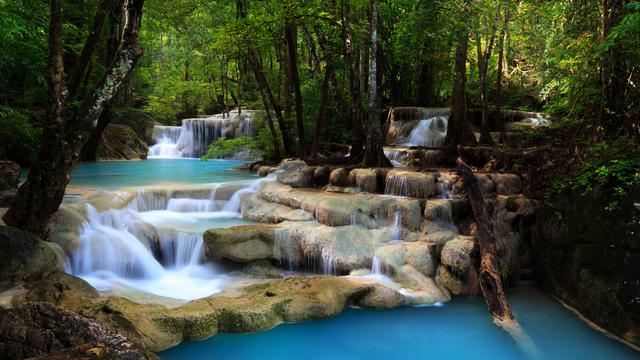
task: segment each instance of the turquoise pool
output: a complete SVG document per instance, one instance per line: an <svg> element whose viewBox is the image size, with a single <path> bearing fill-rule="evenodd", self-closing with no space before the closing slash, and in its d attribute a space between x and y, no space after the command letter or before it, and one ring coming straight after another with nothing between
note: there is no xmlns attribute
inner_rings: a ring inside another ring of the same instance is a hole
<svg viewBox="0 0 640 360"><path fill-rule="evenodd" d="M351 309L333 318L279 326L269 331L253 334L220 334L201 342L188 342L158 354L164 360L181 359L303 359L307 360L318 359L348 360L355 359L400 359L404 360L451 359L568 359L596 360L615 359L640 359L640 353L591 328L553 299L538 289L523 288L512 292L510 298L513 309L522 326L532 338L538 350L537 356L526 355L505 332L493 325L482 297L457 298L441 307L411 307L380 311Z"/></svg>
<svg viewBox="0 0 640 360"><path fill-rule="evenodd" d="M108 189L116 189L125 187L146 186L161 183L181 183L194 184L236 181L240 180L255 179L256 176L245 172L232 170L231 168L241 165L243 161L221 160L204 161L196 159L149 159L138 161L103 161L91 163L81 163L74 170L71 177L71 185L103 188ZM25 170L22 175L26 178L27 173Z"/></svg>

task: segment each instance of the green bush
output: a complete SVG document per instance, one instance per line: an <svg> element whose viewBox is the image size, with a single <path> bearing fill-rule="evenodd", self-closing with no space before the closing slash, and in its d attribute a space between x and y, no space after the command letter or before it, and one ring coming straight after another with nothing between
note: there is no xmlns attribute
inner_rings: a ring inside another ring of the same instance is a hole
<svg viewBox="0 0 640 360"><path fill-rule="evenodd" d="M257 157L258 153L255 148L256 144L252 137L244 136L243 137L231 138L221 138L209 146L207 153L201 158L205 160L227 158L241 151L250 150L250 157Z"/></svg>
<svg viewBox="0 0 640 360"><path fill-rule="evenodd" d="M29 114L8 107L0 106L0 159L5 159L17 162L22 166L27 166L31 164L36 153L41 130L32 125Z"/></svg>
<svg viewBox="0 0 640 360"><path fill-rule="evenodd" d="M601 141L588 148L583 157L585 161L579 166L566 178L556 181L548 195L552 199L568 191L582 197L589 196L594 192L599 192L600 197L607 199L605 207L606 211L614 211L619 209L622 202L630 196L628 194L640 188L640 153L636 144L629 138L622 137L612 141Z"/></svg>

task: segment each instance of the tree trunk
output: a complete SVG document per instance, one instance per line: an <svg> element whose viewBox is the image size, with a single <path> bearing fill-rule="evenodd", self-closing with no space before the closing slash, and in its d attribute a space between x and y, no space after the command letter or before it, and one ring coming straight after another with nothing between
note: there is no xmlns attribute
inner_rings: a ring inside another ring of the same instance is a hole
<svg viewBox="0 0 640 360"><path fill-rule="evenodd" d="M331 74L333 73L333 65L331 60L326 61L324 78L320 90L320 103L314 136L312 144L310 157L317 159L322 135L322 131L325 125L327 115L328 99L328 91Z"/></svg>
<svg viewBox="0 0 640 360"><path fill-rule="evenodd" d="M69 97L73 99L80 85L85 74L85 70L90 62L93 51L100 37L106 16L108 15L112 7L114 0L102 0L96 11L96 13L93 27L86 40L79 58L71 74L68 87Z"/></svg>
<svg viewBox="0 0 640 360"><path fill-rule="evenodd" d="M466 99L466 65L468 45L468 33L465 32L459 39L456 51L455 66L455 77L453 94L447 132L445 139L445 145L453 146L460 145L475 145L476 141L475 136L467 120Z"/></svg>
<svg viewBox="0 0 640 360"><path fill-rule="evenodd" d="M481 105L481 128L480 143L485 144L492 145L493 143L490 132L490 126L488 117L488 113L487 88L486 83L488 63L488 58L491 52L491 48L489 45L486 50L486 54L483 52L480 34L476 33L477 62L479 81L479 89Z"/></svg>
<svg viewBox="0 0 640 360"><path fill-rule="evenodd" d="M496 85L496 125L497 129L500 133L500 141L504 143L505 131L504 121L502 113L502 85L503 71L504 55L505 39L509 23L509 9L506 7L504 17L504 23L499 36L499 50L497 74Z"/></svg>
<svg viewBox="0 0 640 360"><path fill-rule="evenodd" d="M496 240L489 220L484 202L474 174L460 157L457 161L458 166L457 171L459 176L463 178L464 185L469 199L477 226L478 235L477 237L480 250L481 260L479 275L480 286L489 309L494 318L500 321L513 320L514 318L509 305L507 299L499 272L496 254Z"/></svg>
<svg viewBox="0 0 640 360"><path fill-rule="evenodd" d="M359 76L358 67L356 63L350 20L350 6L348 0L342 0L342 19L341 34L345 49L345 60L348 66L349 88L349 93L351 102L350 117L350 122L344 125L351 130L351 145L350 158L353 162L359 160L363 152L364 136L362 122L362 106L361 89L359 85Z"/></svg>
<svg viewBox="0 0 640 360"><path fill-rule="evenodd" d="M321 69L320 65L320 61L314 41L312 36L309 30L306 26L302 25L302 29L309 53L311 65L312 70L316 75L320 73Z"/></svg>
<svg viewBox="0 0 640 360"><path fill-rule="evenodd" d="M302 100L299 77L297 65L297 32L295 24L290 24L286 26L287 56L289 59L289 67L291 83L292 84L295 96L296 121L296 125L298 137L297 145L297 151L298 157L303 159L306 155L304 131L303 114Z"/></svg>
<svg viewBox="0 0 640 360"><path fill-rule="evenodd" d="M40 235L46 235L46 229L49 219L58 209L62 201L70 175L78 160L80 151L89 136L96 128L98 120L105 106L116 93L124 78L132 70L142 53L142 49L138 41L139 30L144 0L127 0L123 8L126 13L126 22L117 56L97 84L92 94L86 97L74 118L64 119L66 102L62 53L62 9L60 0L50 0L49 50L49 64L47 73L49 94L47 114L39 153L30 170L26 181L19 189L10 208L4 216L4 221L9 225Z"/></svg>
<svg viewBox="0 0 640 360"><path fill-rule="evenodd" d="M366 129L366 138L363 165L366 167L390 166L391 164L384 154L383 149L383 139L381 125L380 113L378 107L378 70L377 63L378 55L377 0L371 0L371 36L369 50L369 95L368 118Z"/></svg>
<svg viewBox="0 0 640 360"><path fill-rule="evenodd" d="M631 130L624 119L625 99L625 89L628 76L625 66L625 58L623 54L623 50L619 44L612 44L602 56L601 61L601 74L602 102L600 114L601 122L607 135L614 136L618 134L622 128L626 128L627 132ZM620 23L622 14L625 4L625 0L602 0L601 31L601 41L604 41L609 35L612 29Z"/></svg>

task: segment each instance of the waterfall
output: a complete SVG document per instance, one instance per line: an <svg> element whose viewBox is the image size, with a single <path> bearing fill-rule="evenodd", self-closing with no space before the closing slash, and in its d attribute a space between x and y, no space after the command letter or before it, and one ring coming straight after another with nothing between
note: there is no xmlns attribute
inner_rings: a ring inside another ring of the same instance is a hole
<svg viewBox="0 0 640 360"><path fill-rule="evenodd" d="M215 195L220 184L213 184L210 191L162 191L141 189L126 207L99 212L90 204L86 205L87 222L81 226L79 246L71 255L71 273L84 279L100 290L107 291L121 286L163 296L184 300L190 300L219 292L221 283L225 281L215 270L212 264L205 264L203 233L213 219L228 219L239 218L242 194L256 191L261 182L275 180L275 174L246 184L246 188L238 189L220 211Z"/></svg>
<svg viewBox="0 0 640 360"><path fill-rule="evenodd" d="M384 194L389 195L399 196L406 197L408 194L408 187L407 180L406 176L396 175L388 175L386 181Z"/></svg>
<svg viewBox="0 0 640 360"><path fill-rule="evenodd" d="M385 148L384 151L385 156L388 158L394 167L399 167L404 166L406 161L408 157L408 153L404 150L395 149L391 148Z"/></svg>
<svg viewBox="0 0 640 360"><path fill-rule="evenodd" d="M236 110L230 112L230 116L226 118L219 114L203 118L183 119L181 127L169 126L155 126L153 132L154 145L150 147L148 157L153 158L199 158L206 153L210 144L214 143L220 138L233 138L243 136L255 137L255 130L253 120L253 111L245 109L239 117Z"/></svg>
<svg viewBox="0 0 640 360"><path fill-rule="evenodd" d="M410 133L405 144L407 146L443 146L446 135L448 123L448 117L439 116L426 119L420 120Z"/></svg>
<svg viewBox="0 0 640 360"><path fill-rule="evenodd" d="M389 242L399 242L403 241L402 236L403 229L402 226L402 209L398 205L395 210L394 221L391 231L391 241Z"/></svg>
<svg viewBox="0 0 640 360"><path fill-rule="evenodd" d="M383 266L382 262L378 256L374 255L372 259L372 261L371 274L376 275L384 275Z"/></svg>

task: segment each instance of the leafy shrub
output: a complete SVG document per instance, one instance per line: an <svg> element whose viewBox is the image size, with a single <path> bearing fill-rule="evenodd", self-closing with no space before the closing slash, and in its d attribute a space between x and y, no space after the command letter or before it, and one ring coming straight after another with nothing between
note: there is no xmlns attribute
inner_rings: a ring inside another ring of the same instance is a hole
<svg viewBox="0 0 640 360"><path fill-rule="evenodd" d="M37 150L41 130L34 127L31 122L29 114L8 107L0 106L0 159L7 159L18 163L23 166L28 166L32 162Z"/></svg>
<svg viewBox="0 0 640 360"><path fill-rule="evenodd" d="M601 197L607 199L605 207L606 211L614 211L619 209L622 202L628 198L629 194L640 187L640 154L635 143L631 139L623 137L612 141L601 141L588 148L584 157L586 161L578 167L569 177L556 181L548 195L552 198L568 191L583 197L588 196L597 191Z"/></svg>
<svg viewBox="0 0 640 360"><path fill-rule="evenodd" d="M214 143L210 144L208 151L202 158L203 160L226 158L230 157L239 152L249 150L249 157L256 157L258 154L255 147L256 145L254 140L252 137L244 136L243 137L231 138L220 138Z"/></svg>

